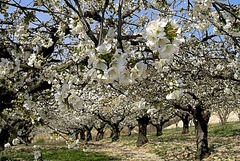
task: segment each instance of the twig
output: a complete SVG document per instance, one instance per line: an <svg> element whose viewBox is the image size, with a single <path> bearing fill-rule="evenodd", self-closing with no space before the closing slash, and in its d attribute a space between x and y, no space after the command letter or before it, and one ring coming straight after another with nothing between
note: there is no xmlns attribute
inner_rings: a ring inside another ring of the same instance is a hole
<svg viewBox="0 0 240 161"><path fill-rule="evenodd" d="M119 0L119 4L118 15L118 36L117 37L119 44L120 50L121 48L124 53L123 49L122 38L121 31L122 33L122 12L123 0Z"/></svg>
<svg viewBox="0 0 240 161"><path fill-rule="evenodd" d="M99 42L98 44L100 45L102 42L101 43L102 40L103 26L104 21L105 17L105 12L107 7L109 3L109 0L105 0L104 7L102 11L101 25L100 29Z"/></svg>

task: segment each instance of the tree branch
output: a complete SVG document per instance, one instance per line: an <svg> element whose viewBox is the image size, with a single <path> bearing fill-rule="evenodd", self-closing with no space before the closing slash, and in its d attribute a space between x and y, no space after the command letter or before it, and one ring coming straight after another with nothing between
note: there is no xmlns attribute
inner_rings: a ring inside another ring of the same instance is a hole
<svg viewBox="0 0 240 161"><path fill-rule="evenodd" d="M84 15L82 11L81 7L78 1L79 0L74 0L74 1L77 6L78 10L70 3L69 4L68 0L64 0L67 5L74 11L76 12L80 19L82 23L85 28L85 30L90 39L94 42L96 48L98 45L98 41L94 35L93 31L92 31L90 26L89 24L84 17Z"/></svg>
<svg viewBox="0 0 240 161"><path fill-rule="evenodd" d="M121 36L122 32L122 12L123 0L119 0L119 4L118 15L118 36L117 37L119 45L119 48L122 49L122 50L124 53L123 49L122 38L122 34Z"/></svg>
<svg viewBox="0 0 240 161"><path fill-rule="evenodd" d="M102 11L101 25L100 23L101 26L100 29L99 39L98 44L100 45L102 42L102 37L103 29L103 25L105 17L105 12L107 7L109 3L109 0L105 0L104 7Z"/></svg>

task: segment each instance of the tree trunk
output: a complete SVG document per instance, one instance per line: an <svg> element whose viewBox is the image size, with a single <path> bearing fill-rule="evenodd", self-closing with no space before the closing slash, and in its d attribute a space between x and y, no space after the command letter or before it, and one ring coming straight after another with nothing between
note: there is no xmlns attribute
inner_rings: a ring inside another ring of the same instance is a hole
<svg viewBox="0 0 240 161"><path fill-rule="evenodd" d="M86 138L87 136L87 141L91 141L92 140L92 136L91 132L92 128L87 128L86 131L86 136L87 134Z"/></svg>
<svg viewBox="0 0 240 161"><path fill-rule="evenodd" d="M103 139L104 133L104 128L100 129L97 129L98 133L97 131L96 141L99 141Z"/></svg>
<svg viewBox="0 0 240 161"><path fill-rule="evenodd" d="M78 131L74 133L75 139L75 140L80 139L79 136L79 132Z"/></svg>
<svg viewBox="0 0 240 161"><path fill-rule="evenodd" d="M148 141L146 134L147 136L147 126L149 122L150 118L145 116L146 117L144 117L137 119L138 123L139 130L138 135L137 143L136 143L138 147L143 145L147 143Z"/></svg>
<svg viewBox="0 0 240 161"><path fill-rule="evenodd" d="M185 120L184 122L183 120L183 125L182 134L188 134L189 132L189 120Z"/></svg>
<svg viewBox="0 0 240 161"><path fill-rule="evenodd" d="M9 129L8 126L6 126L2 128L0 134L0 139L1 137L0 142L0 152L4 150L4 145L8 142L8 138L10 137Z"/></svg>
<svg viewBox="0 0 240 161"><path fill-rule="evenodd" d="M164 133L162 133L163 128L163 124L156 124L155 126L157 131L156 132L156 136L160 136Z"/></svg>
<svg viewBox="0 0 240 161"><path fill-rule="evenodd" d="M221 125L225 125L225 124L227 120L227 115L224 114L219 111L218 114L220 121Z"/></svg>
<svg viewBox="0 0 240 161"><path fill-rule="evenodd" d="M181 118L181 119L183 123L183 125L182 134L186 134L189 133L189 123L190 119L189 121L189 115L185 115L187 116Z"/></svg>
<svg viewBox="0 0 240 161"><path fill-rule="evenodd" d="M80 129L79 132L80 136L80 140L84 141L85 139L85 130L84 129Z"/></svg>
<svg viewBox="0 0 240 161"><path fill-rule="evenodd" d="M202 113L197 113L195 119L195 131L197 147L196 160L200 161L201 160L204 158L206 158L211 154L208 145L208 122L210 117L210 113L208 112L207 111L204 115L203 111Z"/></svg>
<svg viewBox="0 0 240 161"><path fill-rule="evenodd" d="M120 136L120 130L118 126L116 125L112 125L112 137L111 135L112 139L112 142L114 142L118 140Z"/></svg>

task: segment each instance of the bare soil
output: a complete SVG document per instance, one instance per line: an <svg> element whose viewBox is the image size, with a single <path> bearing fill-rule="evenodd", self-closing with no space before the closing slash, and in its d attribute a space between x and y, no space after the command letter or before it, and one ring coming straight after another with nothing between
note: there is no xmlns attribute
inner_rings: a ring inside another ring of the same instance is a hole
<svg viewBox="0 0 240 161"><path fill-rule="evenodd" d="M195 160L196 146L194 133L193 129L189 134L185 135L181 134L181 130L175 133L164 133L161 137L154 136L154 132L148 135L149 141L150 142L141 147L136 147L137 133L130 137L122 135L121 139L117 142L113 142L109 139L105 139L101 141L97 142L90 142L92 143L90 151L95 152L106 152L108 155L120 158L123 160L140 161L176 161L190 161ZM240 161L240 135L230 137L222 136L217 135L215 136L211 134L208 138L209 143L209 147L211 151L211 156L203 160L205 161Z"/></svg>

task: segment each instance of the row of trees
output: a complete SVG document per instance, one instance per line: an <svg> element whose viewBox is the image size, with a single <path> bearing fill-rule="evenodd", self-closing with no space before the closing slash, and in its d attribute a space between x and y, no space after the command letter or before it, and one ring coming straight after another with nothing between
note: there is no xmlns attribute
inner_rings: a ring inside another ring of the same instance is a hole
<svg viewBox="0 0 240 161"><path fill-rule="evenodd" d="M170 1L124 0L115 1L109 0L100 1L96 0L87 1L69 0L33 0L28 2L5 0L1 0L0 49L0 105L1 125L0 135L5 137L0 142L1 148L7 142L13 130L6 125L14 118L12 127L18 124L18 120L25 120L34 124L47 121L52 117L59 117L59 126L63 125L66 116L54 114L54 110L59 114L69 110L74 117L70 127L77 127L89 118L76 120L79 114L88 112L108 123L113 130L114 141L119 137L119 129L118 124L128 117L134 116L137 120L142 136L146 134L145 128L150 119L149 113L155 113L151 116L160 121L172 116L171 111L178 110L179 115L184 111L193 117L196 129L197 159L201 159L210 155L207 137L207 126L211 110L220 108L238 108L239 84L240 80L239 71L239 19L239 6L228 1L221 0L204 0L194 1L174 0ZM138 145L147 142L146 138L140 137L137 143ZM166 116L164 111L168 111Z"/></svg>

